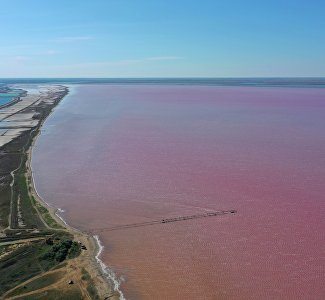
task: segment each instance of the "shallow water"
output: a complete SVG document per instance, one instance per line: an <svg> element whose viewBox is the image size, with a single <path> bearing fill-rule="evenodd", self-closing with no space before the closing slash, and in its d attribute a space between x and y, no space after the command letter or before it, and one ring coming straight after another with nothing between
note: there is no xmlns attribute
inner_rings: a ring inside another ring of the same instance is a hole
<svg viewBox="0 0 325 300"><path fill-rule="evenodd" d="M209 210L236 209L237 214L114 231L93 230L100 238L105 248L102 258L123 280L121 287L127 299L320 299L325 293L323 282L324 275L325 177L325 89L191 86L81 85L57 107L44 126L33 153L33 167L37 190L48 203L65 210L64 217L72 226L85 230L96 229L175 216L199 213Z"/></svg>
<svg viewBox="0 0 325 300"><path fill-rule="evenodd" d="M0 93L0 105L4 105L12 101L15 97L19 96L19 93Z"/></svg>

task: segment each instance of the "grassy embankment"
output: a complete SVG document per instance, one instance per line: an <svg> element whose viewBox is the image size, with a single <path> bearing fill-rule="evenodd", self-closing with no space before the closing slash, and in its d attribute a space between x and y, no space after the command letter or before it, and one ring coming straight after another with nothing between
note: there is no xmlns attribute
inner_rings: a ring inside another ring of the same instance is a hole
<svg viewBox="0 0 325 300"><path fill-rule="evenodd" d="M99 297L93 281L91 277L87 271L83 268L81 272L82 272L82 274L81 279L86 282L87 286L87 290L89 294L92 298L92 299L97 300L99 299Z"/></svg>
<svg viewBox="0 0 325 300"><path fill-rule="evenodd" d="M80 253L81 249L79 244L71 240L72 237L69 234L57 233L51 238L47 238L39 241L31 242L17 248L0 260L0 295L6 291L33 277L46 272L57 267L62 262L68 259L77 257Z"/></svg>

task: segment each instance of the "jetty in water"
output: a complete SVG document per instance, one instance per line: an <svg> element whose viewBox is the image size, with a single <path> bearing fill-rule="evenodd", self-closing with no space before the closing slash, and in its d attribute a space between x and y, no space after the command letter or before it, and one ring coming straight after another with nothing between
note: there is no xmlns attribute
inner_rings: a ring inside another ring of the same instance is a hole
<svg viewBox="0 0 325 300"><path fill-rule="evenodd" d="M220 211L213 211L191 215L173 217L169 218L165 218L157 220L154 220L143 222L129 224L119 225L114 226L105 228L95 228L88 231L88 233L97 233L105 231L110 231L128 229L139 227L154 225L161 224L165 224L175 222L190 220L201 218L213 217L225 215L230 214L235 214L238 212L235 210L222 210Z"/></svg>

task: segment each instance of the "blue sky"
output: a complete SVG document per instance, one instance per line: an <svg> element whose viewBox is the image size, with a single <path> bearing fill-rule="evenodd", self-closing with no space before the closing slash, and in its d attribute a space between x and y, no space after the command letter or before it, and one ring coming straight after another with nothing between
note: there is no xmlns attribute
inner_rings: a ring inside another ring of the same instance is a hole
<svg viewBox="0 0 325 300"><path fill-rule="evenodd" d="M0 0L0 77L224 77L287 76L325 76L325 1L257 0L203 0L199 1L189 0L59 0L53 1L27 0Z"/></svg>

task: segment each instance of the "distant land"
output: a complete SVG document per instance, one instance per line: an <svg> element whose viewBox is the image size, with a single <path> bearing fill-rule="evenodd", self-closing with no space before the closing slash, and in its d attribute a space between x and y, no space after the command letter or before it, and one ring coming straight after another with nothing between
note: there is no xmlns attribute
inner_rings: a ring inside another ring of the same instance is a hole
<svg viewBox="0 0 325 300"><path fill-rule="evenodd" d="M275 86L282 87L280 86L295 87L325 87L325 77L284 77L260 78L262 77L242 78L237 78L0 78L0 84L13 84L17 83L22 84L50 84L48 83L57 84L100 84L98 83L107 84L145 84L186 85L190 84L193 85L201 85L224 86Z"/></svg>

